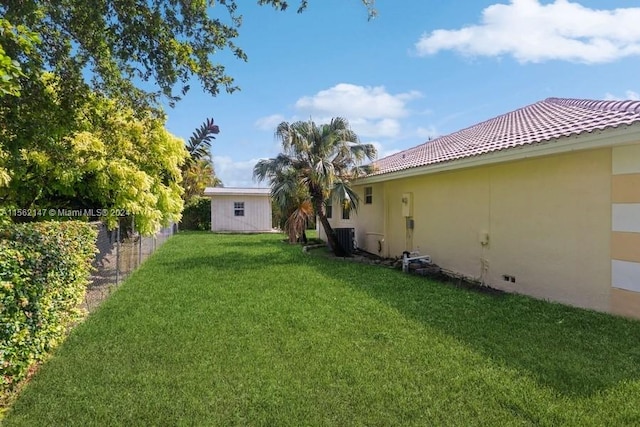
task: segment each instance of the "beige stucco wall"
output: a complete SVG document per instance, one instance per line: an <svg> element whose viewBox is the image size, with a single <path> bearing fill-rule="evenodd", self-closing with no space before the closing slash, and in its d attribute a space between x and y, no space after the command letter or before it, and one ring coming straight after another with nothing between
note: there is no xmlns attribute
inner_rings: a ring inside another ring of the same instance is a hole
<svg viewBox="0 0 640 427"><path fill-rule="evenodd" d="M401 179L374 184L382 193L386 206L376 208L374 220L364 208L353 220L359 236L377 230L384 224L385 256L400 256L403 250L419 250L421 254L430 254L434 262L447 269L482 281L493 287L584 307L607 311L609 307L611 275L610 247L611 221L611 149L606 148L517 161L501 164ZM414 230L408 232L402 212L402 196L405 192L412 194ZM515 283L504 281L503 275L515 276ZM488 236L488 245L480 244L482 235ZM356 186L358 192L363 193L362 186Z"/></svg>
<svg viewBox="0 0 640 427"><path fill-rule="evenodd" d="M270 198L266 196L236 195L216 195L212 197L211 207L211 213L212 217L211 226L212 231L225 231L252 232L271 231L272 227L272 218ZM234 217L234 202L245 202L245 216Z"/></svg>
<svg viewBox="0 0 640 427"><path fill-rule="evenodd" d="M611 208L611 148L561 155L548 158L518 162L493 168L491 172L491 228L489 282L496 287L571 304L606 311L609 307L611 264L607 262L610 252L610 238ZM517 283L513 284L501 280L501 274L515 275Z"/></svg>
<svg viewBox="0 0 640 427"><path fill-rule="evenodd" d="M370 204L365 203L365 195L364 190L365 186L356 187L356 191L360 199L359 207L353 218L357 218L356 237L357 243L360 248L377 255L385 256L386 247L385 232L385 224L384 220L385 216L385 197L383 184L372 184L365 187L372 187L372 199Z"/></svg>

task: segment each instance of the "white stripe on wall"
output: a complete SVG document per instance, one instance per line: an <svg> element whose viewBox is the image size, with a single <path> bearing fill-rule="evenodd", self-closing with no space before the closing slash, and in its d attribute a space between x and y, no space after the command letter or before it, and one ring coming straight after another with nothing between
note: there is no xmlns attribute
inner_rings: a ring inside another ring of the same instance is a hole
<svg viewBox="0 0 640 427"><path fill-rule="evenodd" d="M612 204L612 231L625 232L640 232L640 203L631 203L627 204Z"/></svg>
<svg viewBox="0 0 640 427"><path fill-rule="evenodd" d="M640 173L640 145L631 145L633 146L614 147L612 151L612 173L615 175L621 174Z"/></svg>
<svg viewBox="0 0 640 427"><path fill-rule="evenodd" d="M612 260L612 287L623 289L636 292L640 292L640 263L616 260Z"/></svg>

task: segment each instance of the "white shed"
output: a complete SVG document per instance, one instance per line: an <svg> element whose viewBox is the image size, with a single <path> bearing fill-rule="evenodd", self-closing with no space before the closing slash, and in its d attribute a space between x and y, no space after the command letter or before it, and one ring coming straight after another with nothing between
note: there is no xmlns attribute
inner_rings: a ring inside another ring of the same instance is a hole
<svg viewBox="0 0 640 427"><path fill-rule="evenodd" d="M270 188L241 188L207 187L203 195L211 197L211 230L221 232L272 232L272 214L270 194Z"/></svg>

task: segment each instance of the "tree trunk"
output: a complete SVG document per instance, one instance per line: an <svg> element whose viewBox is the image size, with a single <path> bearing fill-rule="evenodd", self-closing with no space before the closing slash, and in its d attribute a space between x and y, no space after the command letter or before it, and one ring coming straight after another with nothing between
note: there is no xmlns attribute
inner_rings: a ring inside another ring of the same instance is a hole
<svg viewBox="0 0 640 427"><path fill-rule="evenodd" d="M333 252L335 256L342 257L347 256L346 250L342 246L338 240L335 232L331 226L322 207L323 200L314 198L314 206L316 214L320 221L327 237L327 241L330 248Z"/></svg>

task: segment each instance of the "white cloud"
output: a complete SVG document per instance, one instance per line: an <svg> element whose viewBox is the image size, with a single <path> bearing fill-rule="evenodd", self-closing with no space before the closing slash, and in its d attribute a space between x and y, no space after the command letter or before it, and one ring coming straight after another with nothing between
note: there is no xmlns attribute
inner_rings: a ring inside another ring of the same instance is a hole
<svg viewBox="0 0 640 427"><path fill-rule="evenodd" d="M393 154L400 152L402 150L396 149L385 149L383 144L377 141L372 141L367 143L372 144L376 149L377 151L377 159L381 159L385 157L387 157Z"/></svg>
<svg viewBox="0 0 640 427"><path fill-rule="evenodd" d="M283 121L285 121L285 116L278 114L274 114L269 116L257 119L255 125L258 129L262 130L271 131L275 131L275 128Z"/></svg>
<svg viewBox="0 0 640 427"><path fill-rule="evenodd" d="M465 27L458 30L449 30L439 29L423 35L415 45L417 53L422 56L431 55L443 50L454 50L468 56L492 56L511 55L520 62L540 62L550 60L562 60L586 63L601 63L610 62L621 58L640 54L640 8L624 8L609 10L591 9L567 0L557 0L548 4L543 4L538 0L511 0L509 4L495 4L483 10L481 24Z"/></svg>
<svg viewBox="0 0 640 427"><path fill-rule="evenodd" d="M244 161L234 161L231 157L225 156L213 156L214 167L216 174L222 181L225 187L265 187L269 184L266 182L259 183L253 180L253 168L260 159L252 159Z"/></svg>
<svg viewBox="0 0 640 427"><path fill-rule="evenodd" d="M630 90L625 91L625 96L621 97L616 96L610 93L607 93L605 97L606 100L636 100L634 101L640 100L640 93Z"/></svg>
<svg viewBox="0 0 640 427"><path fill-rule="evenodd" d="M351 128L361 137L392 138L396 137L400 134L401 128L400 122L396 119L369 120L361 118L350 120Z"/></svg>
<svg viewBox="0 0 640 427"><path fill-rule="evenodd" d="M314 95L300 98L295 105L296 109L302 113L311 115L318 122L328 121L332 117L340 116L348 119L352 127L360 136L378 138L396 138L401 132L401 124L400 119L410 114L407 104L412 100L423 96L419 91L412 91L394 94L389 93L384 86L362 86L345 83L340 83L328 89L320 91Z"/></svg>
<svg viewBox="0 0 640 427"><path fill-rule="evenodd" d="M329 89L323 90L312 96L306 96L299 99L295 105L297 109L307 111L316 114L328 114L332 116L354 117L366 119L399 118L407 115L406 103L411 100L422 96L418 91L412 91L393 95L387 92L383 85L374 87L341 83Z"/></svg>

